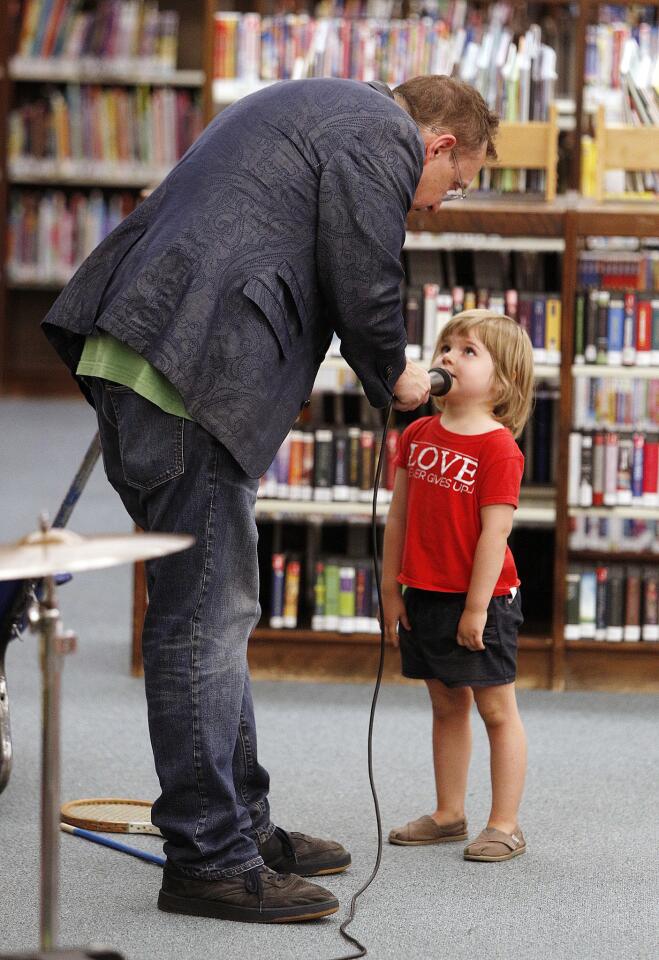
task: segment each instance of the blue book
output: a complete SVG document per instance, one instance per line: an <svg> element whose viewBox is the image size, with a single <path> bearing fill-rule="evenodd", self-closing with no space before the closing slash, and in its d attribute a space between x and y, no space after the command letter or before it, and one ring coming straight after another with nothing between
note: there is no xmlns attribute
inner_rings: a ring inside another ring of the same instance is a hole
<svg viewBox="0 0 659 960"><path fill-rule="evenodd" d="M608 365L618 366L622 364L623 349L624 343L624 321L625 317L624 300L622 296L614 293L609 300L608 309L608 316L607 335L608 339L607 354Z"/></svg>
<svg viewBox="0 0 659 960"><path fill-rule="evenodd" d="M285 562L285 554L272 554L272 570L271 603L270 627L279 629L284 626L284 620L283 616L284 604Z"/></svg>
<svg viewBox="0 0 659 960"><path fill-rule="evenodd" d="M640 501L643 497L643 472L644 450L644 435L636 433L633 437L632 475L631 479L632 499Z"/></svg>
<svg viewBox="0 0 659 960"><path fill-rule="evenodd" d="M531 339L535 363L541 364L546 362L546 298L542 295L535 295L533 299L531 321Z"/></svg>

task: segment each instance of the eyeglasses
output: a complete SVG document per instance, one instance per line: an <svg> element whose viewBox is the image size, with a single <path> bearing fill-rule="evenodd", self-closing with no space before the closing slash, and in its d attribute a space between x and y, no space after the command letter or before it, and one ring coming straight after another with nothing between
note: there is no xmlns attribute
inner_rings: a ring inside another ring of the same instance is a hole
<svg viewBox="0 0 659 960"><path fill-rule="evenodd" d="M456 170L457 176L457 181L459 185L459 189L451 189L446 192L442 199L442 203L454 200L466 200L467 198L466 186L462 178L456 155L454 150L450 150L450 156L453 164Z"/></svg>

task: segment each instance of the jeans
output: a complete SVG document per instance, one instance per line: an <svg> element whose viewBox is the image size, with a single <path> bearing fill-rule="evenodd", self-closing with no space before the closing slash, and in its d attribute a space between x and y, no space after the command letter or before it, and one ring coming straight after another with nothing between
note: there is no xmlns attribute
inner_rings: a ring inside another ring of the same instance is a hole
<svg viewBox="0 0 659 960"><path fill-rule="evenodd" d="M87 378L96 407L106 475L135 523L147 531L192 534L197 540L191 549L147 562L148 606L142 640L149 729L161 794L153 805L152 819L165 838L164 850L169 861L187 875L209 880L237 875L263 862L257 846L272 835L268 801L269 776L257 759L257 741L246 656L248 638L260 615L255 502L258 482L248 477L226 449L197 423L169 415L128 388L96 378Z"/></svg>

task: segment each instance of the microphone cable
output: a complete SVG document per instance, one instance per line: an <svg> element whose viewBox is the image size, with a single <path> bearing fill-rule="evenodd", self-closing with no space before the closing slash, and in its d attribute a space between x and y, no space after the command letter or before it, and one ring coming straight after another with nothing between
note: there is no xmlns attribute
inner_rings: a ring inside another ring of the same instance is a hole
<svg viewBox="0 0 659 960"><path fill-rule="evenodd" d="M377 852L374 866L368 878L354 894L351 899L348 915L339 928L341 936L358 951L331 960L356 960L367 955L367 948L355 937L347 932L347 928L354 920L358 899L367 889L375 878L380 868L383 848L381 815L373 771L373 732L376 707L380 691L384 666L385 648L385 630L380 568L377 538L377 499L387 438L393 407L393 398L386 409L382 438L374 477L371 522L371 538L373 569L377 593L380 622L380 643L378 669L370 709L367 745L369 783L373 800L377 829ZM449 372L443 368L433 368L429 371L431 379L431 396L442 396L449 391L453 381Z"/></svg>
<svg viewBox="0 0 659 960"><path fill-rule="evenodd" d="M384 617L381 589L381 581L377 540L377 498L387 436L393 407L391 402L387 405L381 443L374 480L371 521L371 531L373 570L377 592L380 621L380 644L378 670L370 710L368 733L368 775L373 800L377 829L377 853L375 863L370 875L363 885L352 896L348 916L340 926L340 935L357 949L358 951L333 960L356 960L367 955L367 949L358 939L347 932L347 928L352 922L355 915L358 897L362 895L374 880L379 870L382 856L382 827L380 810L373 772L373 732L375 713L383 673L385 652Z"/></svg>

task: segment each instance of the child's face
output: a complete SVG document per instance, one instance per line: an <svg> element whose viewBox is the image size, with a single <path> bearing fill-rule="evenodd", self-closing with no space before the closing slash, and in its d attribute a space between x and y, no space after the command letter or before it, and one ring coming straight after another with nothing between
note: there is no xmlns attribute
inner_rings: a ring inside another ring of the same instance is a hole
<svg viewBox="0 0 659 960"><path fill-rule="evenodd" d="M481 402L490 400L494 384L494 366L492 358L485 346L474 332L470 332L463 336L454 335L448 338L440 347L436 354L433 362L438 362L452 374L454 381L447 397L455 400Z"/></svg>

